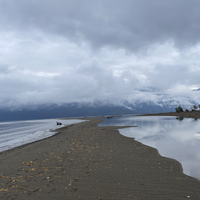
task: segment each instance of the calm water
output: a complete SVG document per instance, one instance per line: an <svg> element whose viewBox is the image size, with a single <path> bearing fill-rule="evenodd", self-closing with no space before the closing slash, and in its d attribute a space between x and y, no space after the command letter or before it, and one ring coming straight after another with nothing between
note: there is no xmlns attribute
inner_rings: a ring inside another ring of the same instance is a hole
<svg viewBox="0 0 200 200"><path fill-rule="evenodd" d="M69 120L47 119L44 120L37 120L21 121L1 122L0 123L0 152L19 146L25 144L39 140L49 137L55 134L55 132L50 131L61 127L72 124L83 122L84 120L73 119ZM57 126L56 122L58 121L60 122L64 125L60 126Z"/></svg>
<svg viewBox="0 0 200 200"><path fill-rule="evenodd" d="M198 178L200 181L200 120L188 119L183 119L174 117L146 116L140 116L136 117L126 117L107 119L102 123L98 126L137 126L139 127L121 129L119 130L121 134L127 137L133 137L138 141L158 149L159 153L163 156L175 159L179 161L182 165L184 173L191 176Z"/></svg>

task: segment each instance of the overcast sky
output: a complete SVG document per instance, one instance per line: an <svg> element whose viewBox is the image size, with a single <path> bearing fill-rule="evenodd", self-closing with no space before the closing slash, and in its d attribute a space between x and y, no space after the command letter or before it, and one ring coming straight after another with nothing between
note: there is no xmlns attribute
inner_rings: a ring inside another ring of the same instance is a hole
<svg viewBox="0 0 200 200"><path fill-rule="evenodd" d="M13 107L51 103L85 102L97 100L109 100L118 103L123 100L133 102L138 100L143 101L164 102L172 100L178 101L182 104L188 104L190 100L200 103L200 91L191 91L200 87L200 0L194 0L107 0L0 0L0 107Z"/></svg>

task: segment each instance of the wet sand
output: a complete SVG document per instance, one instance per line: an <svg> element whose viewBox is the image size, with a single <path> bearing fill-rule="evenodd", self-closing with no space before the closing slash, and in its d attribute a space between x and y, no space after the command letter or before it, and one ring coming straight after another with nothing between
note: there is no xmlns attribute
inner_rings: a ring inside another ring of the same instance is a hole
<svg viewBox="0 0 200 200"><path fill-rule="evenodd" d="M98 199L104 200L111 199L115 200L138 199L138 200L149 199L155 200L159 199L200 199L200 182L196 179L183 174L181 164L175 160L163 157L159 155L157 150L153 148L136 141L132 138L127 138L119 134L118 129L124 127L99 127L96 125L103 120L96 118L90 118L90 121L72 125L59 129L59 133L52 137L3 152L0 155L0 199L15 199L24 200L35 199L40 200L45 199L60 200L67 199L71 200L75 199L92 200Z"/></svg>

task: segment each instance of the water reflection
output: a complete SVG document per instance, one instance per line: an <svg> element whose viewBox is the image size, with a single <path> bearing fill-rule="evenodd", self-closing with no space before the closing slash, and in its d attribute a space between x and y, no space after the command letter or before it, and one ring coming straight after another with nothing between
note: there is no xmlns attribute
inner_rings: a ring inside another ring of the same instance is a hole
<svg viewBox="0 0 200 200"><path fill-rule="evenodd" d="M181 121L185 118L182 117L176 117L177 120Z"/></svg>
<svg viewBox="0 0 200 200"><path fill-rule="evenodd" d="M157 149L161 155L167 157L172 158L177 160L182 163L184 173L197 178L200 179L200 121L192 119L185 118L167 117L153 116L149 117L145 116L140 116L136 117L126 117L107 119L102 123L98 126L136 126L138 127L131 128L119 129L121 134L127 137L132 137L144 144L151 146Z"/></svg>

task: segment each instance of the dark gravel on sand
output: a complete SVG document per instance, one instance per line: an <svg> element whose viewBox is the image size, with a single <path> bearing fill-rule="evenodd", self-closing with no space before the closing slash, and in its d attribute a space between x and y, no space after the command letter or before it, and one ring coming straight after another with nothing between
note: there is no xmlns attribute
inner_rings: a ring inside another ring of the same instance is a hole
<svg viewBox="0 0 200 200"><path fill-rule="evenodd" d="M147 199L168 199L196 199L200 200L200 182L196 179L183 174L181 164L174 160L160 156L156 149L146 146L138 142L133 139L122 136L117 129L123 127L99 127L96 125L102 121L93 117L90 121L85 122L60 129L58 134L50 138L26 145L7 151L1 153L0 158L0 199L14 199L25 200L34 199L71 200L76 199L93 200L97 199L106 200L110 199L117 200L136 199L140 200Z"/></svg>

